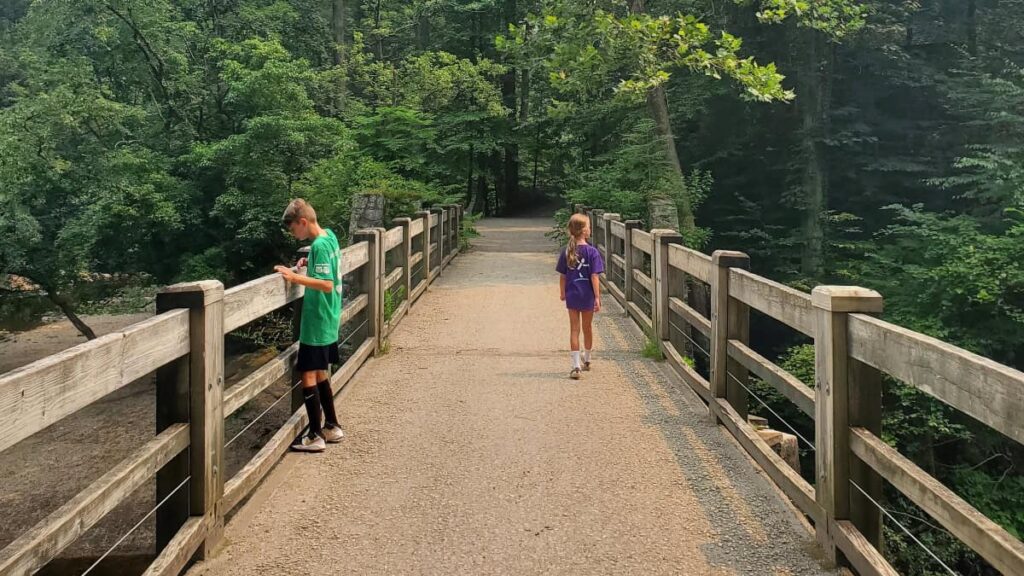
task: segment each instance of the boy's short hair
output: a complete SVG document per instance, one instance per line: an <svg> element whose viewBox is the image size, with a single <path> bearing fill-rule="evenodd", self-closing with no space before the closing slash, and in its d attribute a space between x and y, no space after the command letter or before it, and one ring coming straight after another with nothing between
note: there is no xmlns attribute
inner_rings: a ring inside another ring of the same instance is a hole
<svg viewBox="0 0 1024 576"><path fill-rule="evenodd" d="M308 222L315 223L317 222L316 212L309 203L302 199L295 199L289 203L282 217L282 224L286 227L304 217Z"/></svg>

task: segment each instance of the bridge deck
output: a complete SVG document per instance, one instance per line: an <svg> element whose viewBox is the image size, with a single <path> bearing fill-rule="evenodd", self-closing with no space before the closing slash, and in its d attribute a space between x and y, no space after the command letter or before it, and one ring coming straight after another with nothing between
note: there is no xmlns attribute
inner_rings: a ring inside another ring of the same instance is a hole
<svg viewBox="0 0 1024 576"><path fill-rule="evenodd" d="M552 245L543 238L548 220L493 220L481 223L477 248L457 258L392 335L390 354L369 361L344 392L338 406L349 437L322 455L288 455L229 524L223 548L214 559L193 567L194 575L333 573L360 574L823 574L810 536L765 477L727 435L710 424L703 404L659 365L640 356L643 338L610 297L596 322L595 369L578 382L569 380L565 313L558 298Z"/></svg>

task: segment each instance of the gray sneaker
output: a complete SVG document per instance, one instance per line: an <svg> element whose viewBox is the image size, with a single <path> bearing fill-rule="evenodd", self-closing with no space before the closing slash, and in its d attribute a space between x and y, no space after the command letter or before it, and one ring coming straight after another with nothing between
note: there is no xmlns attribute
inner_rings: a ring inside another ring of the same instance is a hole
<svg viewBox="0 0 1024 576"><path fill-rule="evenodd" d="M344 436L343 429L339 426L329 426L323 428L323 437L327 443L340 443Z"/></svg>

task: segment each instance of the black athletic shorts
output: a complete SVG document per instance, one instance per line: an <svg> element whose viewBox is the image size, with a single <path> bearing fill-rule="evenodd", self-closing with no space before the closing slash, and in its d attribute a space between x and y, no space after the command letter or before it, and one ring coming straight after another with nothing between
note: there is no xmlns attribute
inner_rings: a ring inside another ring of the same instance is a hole
<svg viewBox="0 0 1024 576"><path fill-rule="evenodd" d="M305 372L321 370L327 370L329 365L339 363L339 350L337 342L331 344L322 346L314 346L300 343L297 360L296 370L300 372Z"/></svg>

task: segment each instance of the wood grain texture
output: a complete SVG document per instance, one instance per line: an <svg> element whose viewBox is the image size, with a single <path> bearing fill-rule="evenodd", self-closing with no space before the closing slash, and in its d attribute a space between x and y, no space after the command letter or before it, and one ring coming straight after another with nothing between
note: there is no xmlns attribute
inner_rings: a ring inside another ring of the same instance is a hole
<svg viewBox="0 0 1024 576"><path fill-rule="evenodd" d="M186 353L189 324L188 311L175 311L160 315L131 326L122 331L106 335L29 364L0 376L0 451L45 428Z"/></svg>
<svg viewBox="0 0 1024 576"><path fill-rule="evenodd" d="M911 385L982 422L1019 443L1024 442L1024 373L941 341L866 315L851 314L849 320L850 354L855 358Z"/></svg>
<svg viewBox="0 0 1024 576"><path fill-rule="evenodd" d="M850 437L850 446L853 453L968 546L1004 574L1024 574L1024 544L917 466L868 430L861 428L853 428Z"/></svg>
<svg viewBox="0 0 1024 576"><path fill-rule="evenodd" d="M844 555L860 576L900 576L898 572L887 562L881 552L870 543L864 537L851 522L844 520L833 523L831 531L834 535L835 542Z"/></svg>
<svg viewBox="0 0 1024 576"><path fill-rule="evenodd" d="M386 231L383 236L384 248L385 253L397 247L403 243L404 237L403 227L397 226Z"/></svg>
<svg viewBox="0 0 1024 576"><path fill-rule="evenodd" d="M711 276L711 257L707 255L685 247L679 244L669 244L668 253L669 265L680 270L704 283L709 284Z"/></svg>
<svg viewBox="0 0 1024 576"><path fill-rule="evenodd" d="M625 225L622 221L609 220L609 230L612 235L619 238L624 239L626 234L625 230Z"/></svg>
<svg viewBox="0 0 1024 576"><path fill-rule="evenodd" d="M705 403L711 402L710 386L707 380L705 379L688 364L685 362L683 357L671 342L667 341L661 341L661 348L670 364L687 385L697 393Z"/></svg>
<svg viewBox="0 0 1024 576"><path fill-rule="evenodd" d="M416 237L423 233L424 229L424 221L420 218L413 218L411 224L411 236Z"/></svg>
<svg viewBox="0 0 1024 576"><path fill-rule="evenodd" d="M342 276L351 273L359 269L369 261L369 244L365 241L361 241L347 247L342 250Z"/></svg>
<svg viewBox="0 0 1024 576"><path fill-rule="evenodd" d="M369 302L368 296L365 294L360 294L344 304L341 317L341 324L343 325L348 323L360 312L366 308Z"/></svg>
<svg viewBox="0 0 1024 576"><path fill-rule="evenodd" d="M230 332L290 303L303 296L304 290L300 285L287 283L279 274L271 274L231 288L224 292L224 323L225 333Z"/></svg>
<svg viewBox="0 0 1024 576"><path fill-rule="evenodd" d="M190 427L186 424L175 424L145 444L131 455L18 538L0 552L0 574L17 575L30 574L41 568L94 525L178 454L188 448Z"/></svg>
<svg viewBox="0 0 1024 576"><path fill-rule="evenodd" d="M203 517L190 517L164 549L145 571L143 576L178 576L183 570L205 538L206 534L206 523Z"/></svg>
<svg viewBox="0 0 1024 576"><path fill-rule="evenodd" d="M225 391L224 396L224 414L225 418L231 415L275 382L291 374L299 344L295 343L241 381Z"/></svg>
<svg viewBox="0 0 1024 576"><path fill-rule="evenodd" d="M815 417L814 392L811 388L775 364L763 357L743 343L736 340L729 340L728 345L728 354L757 376L776 389L805 413L813 418Z"/></svg>
<svg viewBox="0 0 1024 576"><path fill-rule="evenodd" d="M632 246L637 249L648 255L653 255L654 249L652 233L636 228L632 234Z"/></svg>
<svg viewBox="0 0 1024 576"><path fill-rule="evenodd" d="M649 293L653 295L653 282L652 278L640 270L638 269L633 269L633 276L634 280Z"/></svg>
<svg viewBox="0 0 1024 576"><path fill-rule="evenodd" d="M814 337L814 323L810 295L773 281L758 276L748 271L735 269L730 272L729 285L729 295L743 302L753 308L809 336Z"/></svg>
<svg viewBox="0 0 1024 576"><path fill-rule="evenodd" d="M383 285L384 290L388 290L390 289L403 278L404 268L399 266L394 269L384 278Z"/></svg>
<svg viewBox="0 0 1024 576"><path fill-rule="evenodd" d="M674 296L669 298L669 307L670 311L677 314L685 321L705 336L710 338L711 332L711 321L677 297Z"/></svg>
<svg viewBox="0 0 1024 576"><path fill-rule="evenodd" d="M653 328L653 324L651 318L645 314L643 310L634 302L627 302L627 310L637 324L646 332L650 332Z"/></svg>
<svg viewBox="0 0 1024 576"><path fill-rule="evenodd" d="M824 518L823 512L816 502L814 488L795 471L761 439L757 432L743 419L725 399L718 397L717 402L719 416L723 424L751 456L795 505L798 509L818 523Z"/></svg>

